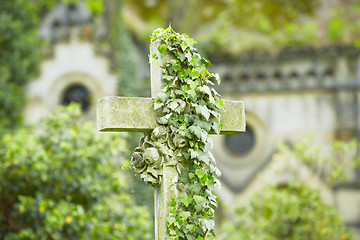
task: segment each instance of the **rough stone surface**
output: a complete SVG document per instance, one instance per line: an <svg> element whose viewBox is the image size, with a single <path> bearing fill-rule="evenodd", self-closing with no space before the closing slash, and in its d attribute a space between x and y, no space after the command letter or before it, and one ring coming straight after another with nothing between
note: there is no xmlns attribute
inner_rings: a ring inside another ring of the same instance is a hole
<svg viewBox="0 0 360 240"><path fill-rule="evenodd" d="M150 63L151 81L151 97L154 99L161 90L162 85L163 86L162 78L162 74L163 68L162 70L161 66L164 66L166 62L172 59L173 57L169 51L167 51L161 55L157 49L161 44L161 40L157 40L159 41L156 41L150 45ZM152 57L155 53L158 57L159 58L157 60L153 59Z"/></svg>
<svg viewBox="0 0 360 240"><path fill-rule="evenodd" d="M156 118L159 116L157 112L153 110L153 99L149 98L123 97L112 96L100 99L97 104L97 122L99 131L106 132L148 132L153 130L157 125ZM239 101L224 101L224 109L221 113L221 124L223 124L223 128L220 132L220 134L236 134L245 131L245 115L243 102Z"/></svg>

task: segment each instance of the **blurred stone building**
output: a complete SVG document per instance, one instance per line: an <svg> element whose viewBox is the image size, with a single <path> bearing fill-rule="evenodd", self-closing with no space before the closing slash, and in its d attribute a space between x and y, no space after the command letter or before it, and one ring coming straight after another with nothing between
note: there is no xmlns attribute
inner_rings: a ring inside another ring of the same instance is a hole
<svg viewBox="0 0 360 240"><path fill-rule="evenodd" d="M212 71L220 74L223 82L218 89L225 99L241 100L245 102L247 123L247 133L231 136L214 136L214 154L222 174L223 189L219 195L222 204L234 204L237 200L248 197L262 186L262 182L256 178L258 171L266 171L269 166L278 142L283 141L294 144L312 132L318 142L329 143L336 139L347 140L354 138L360 139L360 51L352 47L342 46L319 48L289 48L275 54L264 51L250 52L237 56L227 56L220 54L209 57L213 64ZM29 102L25 110L26 121L32 123L38 121L40 117L53 111L59 105L66 105L72 101L81 103L82 108L88 119L95 119L95 104L98 98L118 94L117 78L112 70L111 55L112 50L103 41L109 29L105 18L100 16L93 17L82 1L78 3L60 4L44 14L40 30L40 37L48 41L47 54L42 64L39 76L28 85L27 91ZM333 188L327 187L320 178L313 184L320 188L326 202L337 207L342 217L360 238L360 186L358 176L354 173L348 181ZM137 49L137 64L141 66L139 73L144 80L149 79L149 74L147 53L144 49ZM285 168L282 173L272 175L271 179L275 181L285 176L287 171ZM302 169L307 167L298 165Z"/></svg>
<svg viewBox="0 0 360 240"><path fill-rule="evenodd" d="M218 56L212 57L214 71L219 73L222 78L222 83L218 90L226 99L241 100L245 102L247 125L247 133L231 136L216 136L214 143L214 155L223 174L223 194L219 195L223 202L233 204L234 200L245 198L261 188L262 182L256 178L258 171L268 172L269 164L279 142L295 143L305 138L308 134L312 134L318 143L330 143L336 139L342 140L359 139L360 123L360 50L353 47L341 46L318 48L293 48L285 49L275 55L268 52L252 52L239 56ZM360 187L358 174L354 171L349 174L348 181L330 188L319 178L311 184L320 189L325 202L338 208L341 216L360 240ZM267 180L275 183L282 180L289 173L290 169L284 169L276 174L272 174ZM298 164L299 172L308 167Z"/></svg>

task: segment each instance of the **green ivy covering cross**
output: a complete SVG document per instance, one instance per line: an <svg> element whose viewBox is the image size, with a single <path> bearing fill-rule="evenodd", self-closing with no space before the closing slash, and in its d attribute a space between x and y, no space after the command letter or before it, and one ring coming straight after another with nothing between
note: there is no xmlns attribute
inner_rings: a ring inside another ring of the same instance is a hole
<svg viewBox="0 0 360 240"><path fill-rule="evenodd" d="M163 78L164 86L154 102L154 110L160 109L163 115L158 119L158 123L170 129L172 133L177 134L187 139L187 146L180 151L185 161L182 165L178 182L179 199L172 199L172 209L167 217L168 239L177 239L200 240L209 239L214 235L214 209L217 205L217 198L212 191L214 185L219 183L220 170L216 167L214 158L208 150L208 146L212 147L212 141L208 133L213 132L218 134L221 128L219 111L223 108L223 101L215 90L208 85L213 85L212 78L220 84L220 78L218 74L211 73L207 70L211 64L206 58L201 57L194 45L196 41L187 36L177 33L170 27L166 29L158 29L154 31L151 37L152 42L160 40L162 44L157 48L161 55L168 51L172 54L174 58L166 62L163 68ZM160 57L154 54L151 58L155 60Z"/></svg>

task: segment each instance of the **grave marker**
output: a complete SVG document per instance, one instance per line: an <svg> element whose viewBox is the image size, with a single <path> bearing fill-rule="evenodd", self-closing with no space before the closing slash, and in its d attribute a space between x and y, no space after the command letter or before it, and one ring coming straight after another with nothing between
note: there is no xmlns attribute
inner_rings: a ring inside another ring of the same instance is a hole
<svg viewBox="0 0 360 240"><path fill-rule="evenodd" d="M140 173L143 180L154 187L155 191L155 240L165 240L167 230L166 219L169 213L172 198L177 199L179 194L177 186L179 174L179 171L177 163L181 161L180 149L185 147L184 139L180 136L176 136L169 142L169 133L166 127L158 124L156 120L162 114L154 109L154 100L157 94L161 91L162 81L162 66L166 61L171 59L171 54L159 54L158 49L161 41L156 41L151 44L150 49L150 55L157 54L159 57L158 61L151 61L151 94L152 98L110 97L106 97L99 100L97 104L97 120L99 132L142 132L146 135L141 139L140 146L136 148L132 158L132 165L137 173ZM221 123L223 127L219 134L236 134L245 131L245 115L243 102L239 101L224 101L224 108L221 113Z"/></svg>

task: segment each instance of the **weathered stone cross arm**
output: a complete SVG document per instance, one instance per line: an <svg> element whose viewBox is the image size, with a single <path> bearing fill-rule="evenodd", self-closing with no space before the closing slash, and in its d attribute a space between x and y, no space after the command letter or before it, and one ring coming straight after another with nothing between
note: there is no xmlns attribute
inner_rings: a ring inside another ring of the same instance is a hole
<svg viewBox="0 0 360 240"><path fill-rule="evenodd" d="M104 132L150 132L158 126L156 119L161 116L161 112L153 110L154 99L150 98L122 97L111 96L100 99L97 104L98 117L97 122L99 131ZM240 101L232 101L226 100L224 103L224 108L221 113L221 123L223 127L219 134L237 134L245 131L245 121L244 104Z"/></svg>

